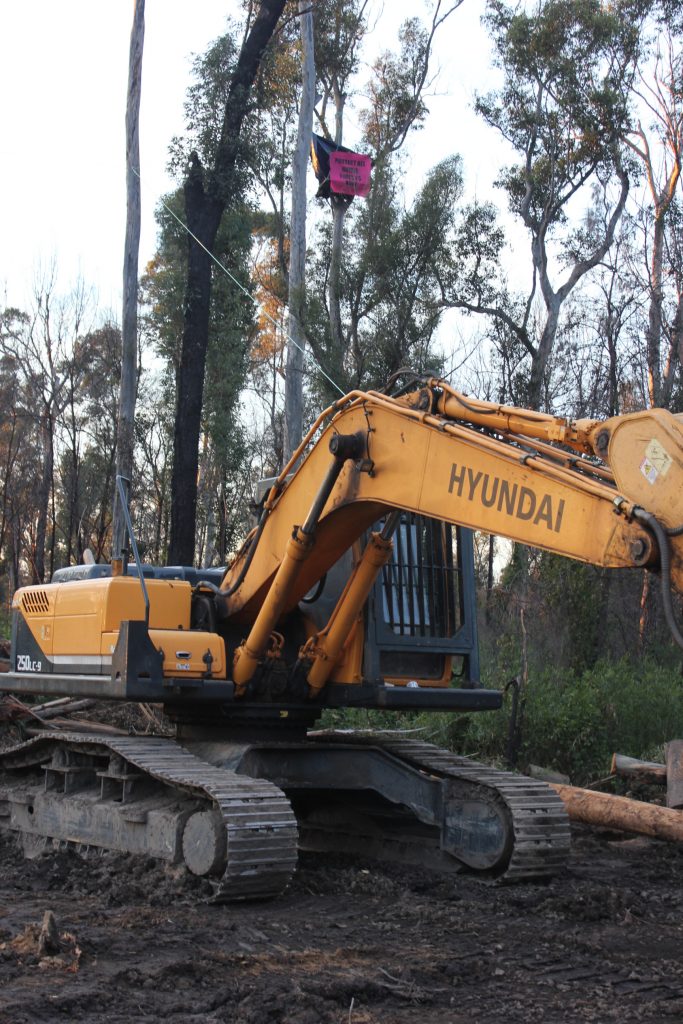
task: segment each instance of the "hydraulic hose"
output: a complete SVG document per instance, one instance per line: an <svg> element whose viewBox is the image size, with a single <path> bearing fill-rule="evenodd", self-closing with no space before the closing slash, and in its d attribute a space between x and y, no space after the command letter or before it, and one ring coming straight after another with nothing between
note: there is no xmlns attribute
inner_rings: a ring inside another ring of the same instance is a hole
<svg viewBox="0 0 683 1024"><path fill-rule="evenodd" d="M271 508L267 506L262 509L259 521L250 541L246 556L237 577L230 587L220 592L224 598L231 597L239 588L243 582L250 567L255 554Z"/></svg>
<svg viewBox="0 0 683 1024"><path fill-rule="evenodd" d="M654 534L659 548L660 558L660 577L663 606L666 620L673 638L678 645L683 649L683 635L676 620L673 604L671 582L671 553L669 535L677 535L666 530L653 514L637 506L634 510L634 518L641 522Z"/></svg>

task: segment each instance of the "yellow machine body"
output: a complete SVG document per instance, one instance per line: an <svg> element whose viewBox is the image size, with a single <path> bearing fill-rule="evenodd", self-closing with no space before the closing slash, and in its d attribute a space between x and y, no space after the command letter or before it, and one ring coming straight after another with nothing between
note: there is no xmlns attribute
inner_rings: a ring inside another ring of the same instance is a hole
<svg viewBox="0 0 683 1024"><path fill-rule="evenodd" d="M397 516L422 516L454 526L479 530L599 566L661 570L666 586L683 592L683 470L683 426L679 418L659 409L604 420L570 420L467 398L441 380L429 380L417 391L394 398L378 392L353 392L321 414L264 499L260 522L221 577L220 587L166 579L147 579L150 607L148 629L134 679L158 674L158 651L163 652L163 679L228 680L238 700L324 699L329 684L346 689L363 687L367 629L378 608L368 611L373 589L390 557ZM36 672L34 651L51 662L49 671L106 673L119 643L123 623L131 623L121 646L131 650L128 634L145 618L141 580L122 576L21 589L13 603L29 631L17 647L15 673ZM303 602L350 549L356 551L325 621L313 623ZM438 670L425 675L387 670L372 685L418 686L433 690L449 687L452 664L446 644L431 649L445 655ZM205 615L192 618L202 601ZM382 532L367 533L380 522Z"/></svg>
<svg viewBox="0 0 683 1024"><path fill-rule="evenodd" d="M51 664L53 671L80 671L94 674L109 673L122 621L144 619L145 610L142 592L137 578L121 576L19 589L14 596L13 608L21 613L37 645ZM150 601L149 632L154 646L163 652L164 674L199 678L207 672L205 657L208 650L211 654L213 675L224 678L226 666L224 641L216 634L190 629L191 586L183 581L148 580L147 587Z"/></svg>

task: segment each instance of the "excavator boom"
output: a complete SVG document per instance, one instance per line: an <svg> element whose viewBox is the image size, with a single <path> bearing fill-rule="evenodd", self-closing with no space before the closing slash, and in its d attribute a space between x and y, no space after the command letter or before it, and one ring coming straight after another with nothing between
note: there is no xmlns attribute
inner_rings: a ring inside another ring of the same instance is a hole
<svg viewBox="0 0 683 1024"><path fill-rule="evenodd" d="M304 460L290 479L285 471L275 482L265 504L259 526L227 573L222 585L224 618L253 625L247 639L234 653L233 676L241 694L265 657L272 631L363 532L395 508L483 531L603 567L660 569L668 599L665 605L675 639L680 637L672 612L669 588L683 589L677 504L683 463L683 431L677 418L660 409L606 421L568 421L538 413L470 401L441 381L430 381L428 386L396 400L379 393L352 394L335 406L321 437L307 439L295 457ZM321 671L321 662L339 654L339 636L332 648L317 648L317 662L308 680L314 697L329 676ZM341 598L334 618L355 613L370 589L355 586ZM313 654L317 643L313 641L304 656ZM384 562L374 559L377 571Z"/></svg>
<svg viewBox="0 0 683 1024"><path fill-rule="evenodd" d="M364 445L361 458L346 461L318 523L315 546L290 593L287 605L293 607L351 543L391 508L399 508L491 533L597 565L613 567L640 567L654 564L658 555L650 533L633 519L633 502L627 493L619 492L614 477L593 459L569 455L561 449L538 445L523 435L482 431L463 421L434 412L425 412L373 394L353 398L334 417L293 478L278 477L267 505L264 529L253 554L249 543L230 568L223 584L229 614L247 619L264 600L294 524L303 520L315 498L317 485L330 465L329 441L338 435L359 437ZM251 553L249 571L237 586L243 562Z"/></svg>

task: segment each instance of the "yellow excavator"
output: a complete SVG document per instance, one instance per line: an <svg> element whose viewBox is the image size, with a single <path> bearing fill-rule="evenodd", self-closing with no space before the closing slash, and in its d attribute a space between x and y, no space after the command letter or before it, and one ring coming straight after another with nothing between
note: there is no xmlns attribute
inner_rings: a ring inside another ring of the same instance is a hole
<svg viewBox="0 0 683 1024"><path fill-rule="evenodd" d="M474 711L500 708L502 692L479 686L471 529L484 531L600 566L647 569L661 578L664 611L675 641L683 646L672 594L683 592L683 419L658 408L603 420L572 420L468 398L441 379L410 376L401 388L351 393L322 412L280 475L261 489L256 525L226 570L147 566L141 562L124 502L133 559L58 570L50 584L21 588L14 596L10 671L0 676L0 688L17 693L159 702L175 725L175 739L48 730L0 754L0 829L18 835L27 847L46 842L127 851L181 864L210 881L216 901L274 896L285 888L296 866L297 848L361 852L444 869L467 869L504 881L547 876L561 869L568 850L569 828L562 802L546 784L482 765L406 736L313 731L323 711L332 708Z"/></svg>

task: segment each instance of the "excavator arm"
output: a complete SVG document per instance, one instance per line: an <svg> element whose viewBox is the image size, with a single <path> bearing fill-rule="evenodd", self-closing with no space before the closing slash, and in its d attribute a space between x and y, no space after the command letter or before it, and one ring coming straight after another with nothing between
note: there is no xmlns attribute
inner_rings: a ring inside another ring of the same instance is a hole
<svg viewBox="0 0 683 1024"><path fill-rule="evenodd" d="M272 635L280 618L290 612L349 546L373 524L395 510L406 510L497 535L599 566L621 568L647 568L662 574L670 623L675 638L681 642L671 606L670 588L683 591L679 497L683 480L683 429L678 417L658 409L600 421L572 420L468 399L440 380L431 379L422 387L396 399L378 392L352 393L321 416L269 492L259 525L227 572L222 585L222 615L228 620L252 627L234 655L233 677L240 692L272 648ZM324 684L323 660L330 668L379 569L388 558L393 521L390 515L382 532L373 534L355 576L342 596L326 631L309 643L301 655L314 663L308 680L314 696ZM326 647L329 629L336 628L335 641Z"/></svg>

